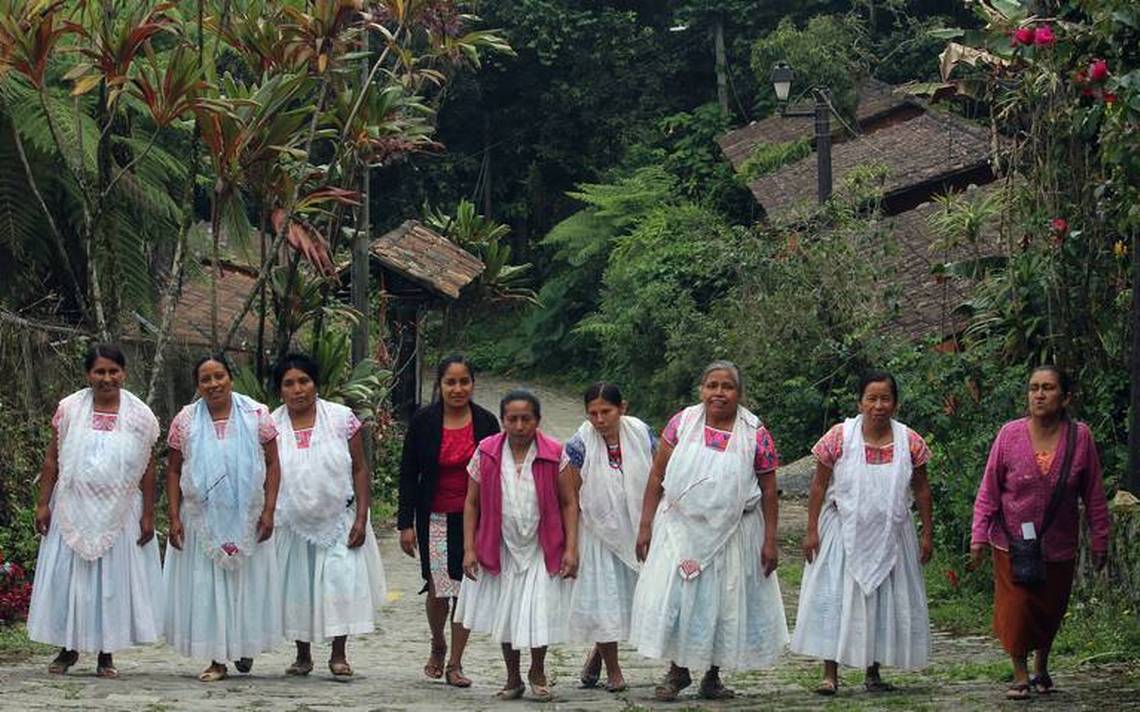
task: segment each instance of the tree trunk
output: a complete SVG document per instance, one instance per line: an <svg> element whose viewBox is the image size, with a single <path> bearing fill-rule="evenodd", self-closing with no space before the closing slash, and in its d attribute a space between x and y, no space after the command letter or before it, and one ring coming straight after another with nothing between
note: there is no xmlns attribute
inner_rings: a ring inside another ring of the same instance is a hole
<svg viewBox="0 0 1140 712"><path fill-rule="evenodd" d="M1132 236L1132 293L1130 369L1131 391L1130 404L1129 453L1126 486L1133 494L1140 496L1140 230Z"/></svg>
<svg viewBox="0 0 1140 712"><path fill-rule="evenodd" d="M730 116L727 80L727 64L725 47L723 19L719 14L715 20L714 31L715 63L718 103L722 112L726 116Z"/></svg>

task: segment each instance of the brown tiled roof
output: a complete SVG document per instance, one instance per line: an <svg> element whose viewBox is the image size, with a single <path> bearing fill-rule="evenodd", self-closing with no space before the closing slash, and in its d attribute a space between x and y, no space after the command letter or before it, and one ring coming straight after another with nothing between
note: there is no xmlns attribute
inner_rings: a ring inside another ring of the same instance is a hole
<svg viewBox="0 0 1140 712"><path fill-rule="evenodd" d="M958 333L965 325L965 319L954 312L969 296L975 281L966 277L934 274L937 265L1000 255L1006 252L1000 240L998 218L983 228L979 243L975 245L964 244L948 246L931 225L930 220L942 207L932 202L886 219L894 237L894 246L886 260L888 267L883 273L887 283L897 299L897 312L889 327L895 333L913 338L933 336L943 337ZM982 187L971 187L967 193L968 200L978 200L1001 188L994 184Z"/></svg>
<svg viewBox="0 0 1140 712"><path fill-rule="evenodd" d="M755 146L762 144L779 144L814 136L814 122L808 118L801 117L785 118L778 115L756 121L722 135L717 140L725 157L737 168L748 158ZM856 121L861 127L908 105L907 99L894 93L892 86L870 78L861 89L859 105L856 110ZM837 122L833 122L833 132L838 140L845 129Z"/></svg>
<svg viewBox="0 0 1140 712"><path fill-rule="evenodd" d="M370 253L386 268L442 297L457 299L462 289L476 279L485 267L481 261L452 242L415 220L407 220L400 226L373 241L370 246Z"/></svg>
<svg viewBox="0 0 1140 712"><path fill-rule="evenodd" d="M174 342L182 345L209 348L211 344L211 306L209 272L213 269L208 263L200 267L206 278L190 279L183 285L182 292L175 314L172 336ZM222 267L222 278L218 283L218 309L219 339L224 339L256 281L256 272L254 268L226 263ZM258 320L256 309L251 309L244 318L234 340L234 349L246 351L255 349ZM273 323L270 317L266 329L268 334L273 334Z"/></svg>
<svg viewBox="0 0 1140 712"><path fill-rule="evenodd" d="M832 152L833 184L838 187L853 168L869 165L885 165L889 170L884 186L886 199L922 184L976 169L987 164L989 152L989 138L982 129L950 115L928 112L906 121L887 126L879 130L833 147ZM750 189L770 217L786 216L795 206L816 200L817 159L814 154L773 173L761 177L751 184Z"/></svg>

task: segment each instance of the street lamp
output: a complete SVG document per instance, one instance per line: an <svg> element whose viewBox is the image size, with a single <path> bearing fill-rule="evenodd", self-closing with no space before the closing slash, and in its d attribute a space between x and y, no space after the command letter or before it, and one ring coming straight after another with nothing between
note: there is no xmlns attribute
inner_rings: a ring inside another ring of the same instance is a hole
<svg viewBox="0 0 1140 712"><path fill-rule="evenodd" d="M810 109L801 109L789 108L787 102L795 75L790 65L785 61L779 61L772 68L770 78L780 106L780 116L785 117L814 117L818 180L818 200L821 205L827 201L832 191L831 142L830 115L831 111L830 92L826 87L818 86L810 88L814 101L814 107Z"/></svg>

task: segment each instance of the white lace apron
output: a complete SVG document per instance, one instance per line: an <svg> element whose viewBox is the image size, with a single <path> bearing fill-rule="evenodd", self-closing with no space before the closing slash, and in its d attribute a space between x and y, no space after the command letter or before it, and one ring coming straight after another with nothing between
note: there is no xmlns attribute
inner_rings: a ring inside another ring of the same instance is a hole
<svg viewBox="0 0 1140 712"><path fill-rule="evenodd" d="M237 569L252 554L257 543L256 525L264 504L265 460L258 434L257 403L246 396L233 393L229 420L223 438L218 438L206 402L200 398L193 407L180 482L183 499L182 516L196 531L204 554L224 569Z"/></svg>
<svg viewBox="0 0 1140 712"><path fill-rule="evenodd" d="M754 462L759 418L740 406L727 448L721 452L706 446L704 437L705 419L704 404L688 407L683 413L678 431L678 440L668 463L664 480L664 495L655 518L654 529L666 536L655 535L655 541L668 541L682 578L689 580L696 578L721 550L738 527L745 510L753 508L758 501Z"/></svg>
<svg viewBox="0 0 1140 712"><path fill-rule="evenodd" d="M612 468L604 438L589 421L582 424L577 434L585 446L585 456L581 470L582 482L580 493L581 522L588 527L604 547L613 553L633 570L641 568L635 557L636 539L644 493L652 460L651 446L647 426L637 418L622 415L620 423L620 443L622 458L620 469Z"/></svg>
<svg viewBox="0 0 1140 712"><path fill-rule="evenodd" d="M308 448L299 448L287 406L282 405L272 415L280 435L278 439L281 474L281 484L277 507L277 523L288 528L311 543L324 548L346 539L354 511L350 506L354 494L352 476L352 461L348 442L341 427L350 414L348 407L318 399L316 405L316 416Z"/></svg>
<svg viewBox="0 0 1140 712"><path fill-rule="evenodd" d="M58 521L63 541L85 560L97 560L110 548L126 523L159 433L158 423L150 409L137 397L125 390L120 390L120 403L115 428L109 432L92 428L93 414L93 394L89 387L69 396L60 405L63 415L59 424L59 479L56 486L54 515Z"/></svg>
<svg viewBox="0 0 1140 712"><path fill-rule="evenodd" d="M838 508L847 570L867 596L873 593L894 568L897 558L897 525L910 518L910 482L913 469L909 449L907 428L899 422L892 420L893 458L891 463L874 465L868 463L862 429L863 415L845 421L843 426L844 440L842 454L834 469L832 495Z"/></svg>

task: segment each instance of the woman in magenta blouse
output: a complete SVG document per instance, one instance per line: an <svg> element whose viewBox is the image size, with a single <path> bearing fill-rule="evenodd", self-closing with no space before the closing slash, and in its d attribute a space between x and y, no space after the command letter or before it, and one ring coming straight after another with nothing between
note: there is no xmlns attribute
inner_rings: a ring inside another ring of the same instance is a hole
<svg viewBox="0 0 1140 712"><path fill-rule="evenodd" d="M443 358L437 370L433 403L416 413L410 421L404 443L400 472L398 522L401 547L408 556L415 556L418 550L427 595L426 610L432 637L430 657L424 668L425 675L434 679L444 678L448 685L467 687L472 683L462 673L462 658L469 632L453 620L451 656L444 662L448 651L444 628L459 592L463 557L463 516L468 484L467 466L480 440L500 431L495 415L472 402L476 376L472 364L461 354Z"/></svg>
<svg viewBox="0 0 1140 712"><path fill-rule="evenodd" d="M1078 498L1084 503L1090 532L1092 562L1099 569L1105 565L1108 543L1109 519L1099 460L1093 436L1086 424L1068 419L1066 411L1072 396L1067 376L1053 365L1034 368L1028 384L1028 416L1005 424L994 441L975 502L972 531L971 560L976 565L987 547L992 548L995 584L993 629L1012 661L1015 681L1006 694L1009 699L1026 699L1032 691L1048 693L1056 691L1048 671L1049 651L1066 611L1075 568L1079 535ZM1076 429L1070 469L1055 516L1040 537L1046 577L1044 583L1029 587L1014 582L1008 538L1037 539L1063 467L1069 427ZM1028 652L1035 650L1035 675L1031 678L1028 672Z"/></svg>

